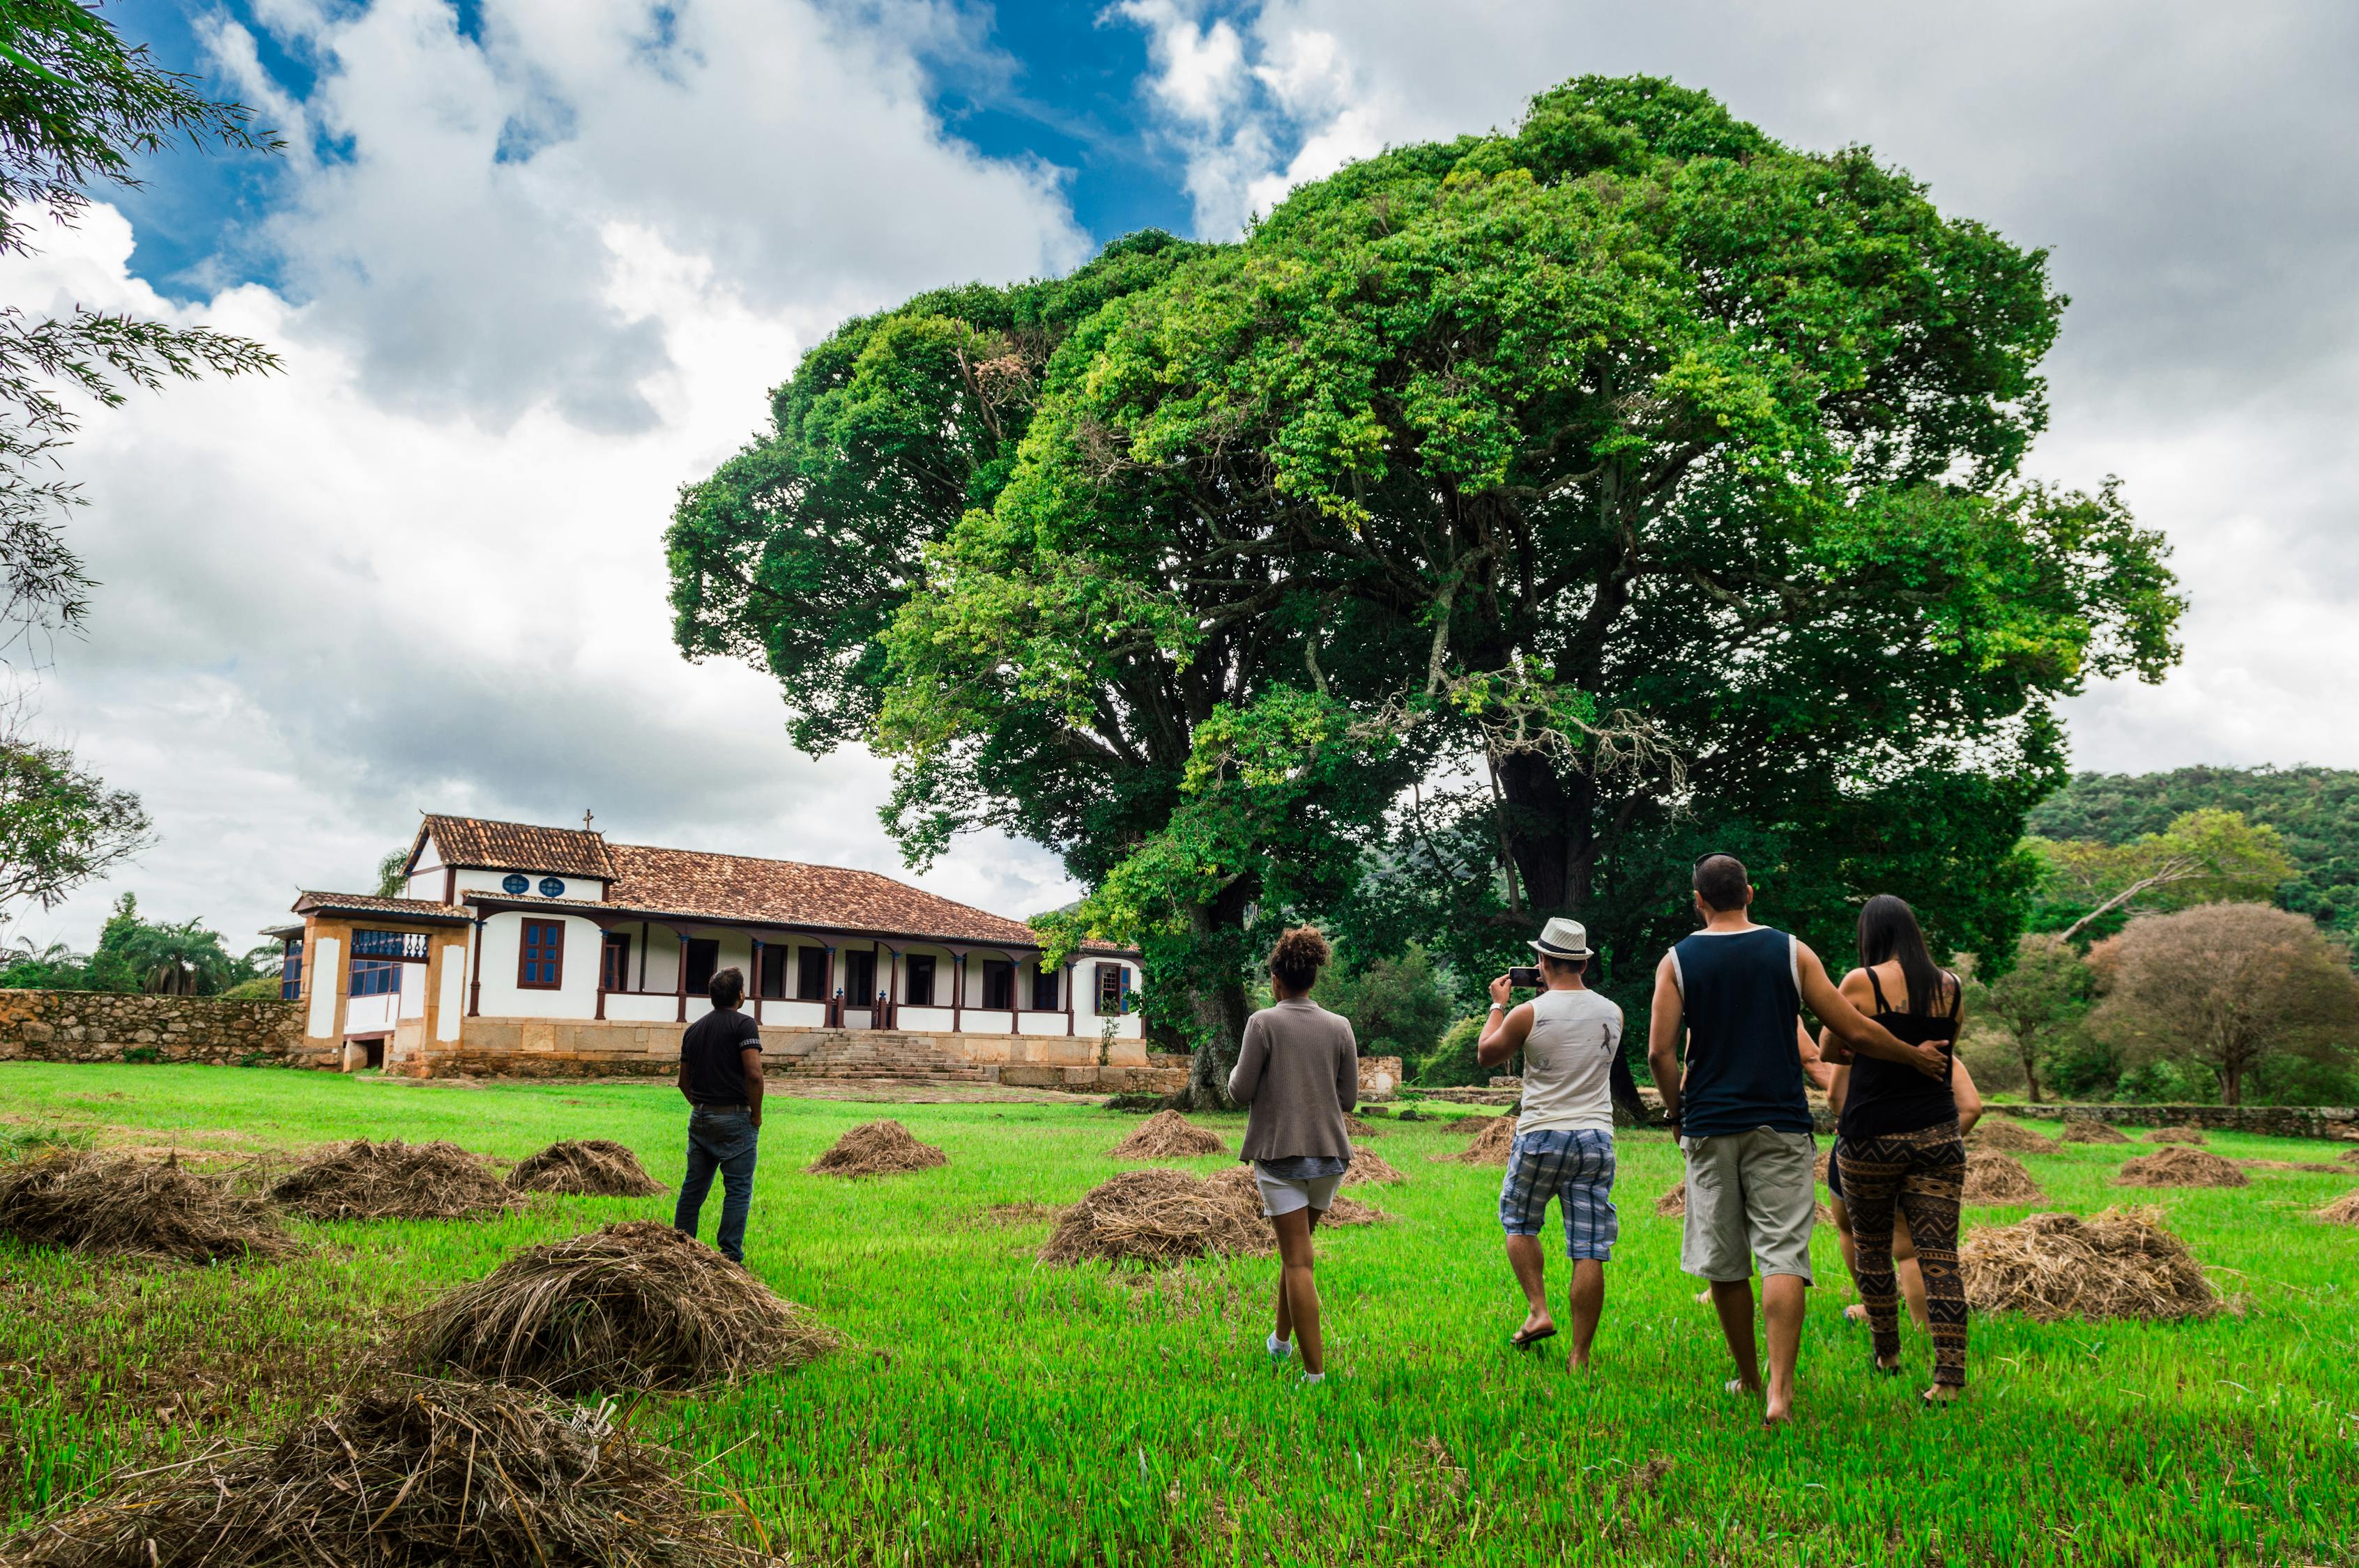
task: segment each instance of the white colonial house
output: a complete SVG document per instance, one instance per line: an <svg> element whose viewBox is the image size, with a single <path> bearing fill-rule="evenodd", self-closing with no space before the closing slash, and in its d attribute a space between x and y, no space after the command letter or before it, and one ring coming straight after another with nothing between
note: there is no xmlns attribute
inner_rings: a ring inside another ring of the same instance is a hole
<svg viewBox="0 0 2359 1568"><path fill-rule="evenodd" d="M1144 1065L1136 953L1093 944L1050 965L1033 928L872 872L755 857L612 843L601 832L427 815L412 845L404 897L304 892L292 907L302 921L270 931L286 944L284 994L305 1004L307 1043L317 1055L407 1072L669 1071L685 1025L709 1011L708 980L724 966L742 970L767 1054L815 1063L837 1058L889 1071L905 1059L995 1078L1012 1066Z"/></svg>

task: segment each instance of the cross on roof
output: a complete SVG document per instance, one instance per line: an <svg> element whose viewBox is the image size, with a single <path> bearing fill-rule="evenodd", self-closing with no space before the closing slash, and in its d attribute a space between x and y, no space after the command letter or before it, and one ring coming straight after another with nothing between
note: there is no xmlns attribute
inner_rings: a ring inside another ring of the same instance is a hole
<svg viewBox="0 0 2359 1568"><path fill-rule="evenodd" d="M593 819L593 814L586 807L582 817L584 832L590 831Z"/></svg>

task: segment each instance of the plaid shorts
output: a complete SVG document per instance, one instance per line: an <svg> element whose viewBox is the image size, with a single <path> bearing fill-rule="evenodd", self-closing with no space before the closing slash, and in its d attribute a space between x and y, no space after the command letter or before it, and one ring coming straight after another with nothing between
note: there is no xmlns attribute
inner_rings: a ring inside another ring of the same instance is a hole
<svg viewBox="0 0 2359 1568"><path fill-rule="evenodd" d="M1519 1133L1515 1140L1501 1194L1498 1217L1508 1235L1539 1235L1551 1196L1559 1198L1569 1258L1607 1261L1618 1235L1617 1215L1610 1196L1615 1172L1615 1150L1611 1131L1589 1129L1568 1129Z"/></svg>

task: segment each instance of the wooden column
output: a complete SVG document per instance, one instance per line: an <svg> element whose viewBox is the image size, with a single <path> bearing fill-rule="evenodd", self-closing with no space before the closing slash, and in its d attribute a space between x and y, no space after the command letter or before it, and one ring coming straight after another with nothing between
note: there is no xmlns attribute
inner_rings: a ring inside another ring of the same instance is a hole
<svg viewBox="0 0 2359 1568"><path fill-rule="evenodd" d="M599 963L594 1019L603 1021L606 1015L607 980L607 956L609 948L604 927L600 925Z"/></svg>
<svg viewBox="0 0 2359 1568"><path fill-rule="evenodd" d="M962 1028L962 1013L965 986L965 955L963 951L953 953L954 972L952 1005L953 1018L953 1033L959 1033Z"/></svg>
<svg viewBox="0 0 2359 1568"><path fill-rule="evenodd" d="M1065 993L1065 1010L1068 1024L1068 1033L1070 1037L1076 1033L1074 1000L1074 964L1069 961L1063 968L1063 979Z"/></svg>
<svg viewBox="0 0 2359 1568"><path fill-rule="evenodd" d="M473 972L470 986L469 1016L480 1016L480 977L484 932L484 920L479 916L473 921L472 948Z"/></svg>
<svg viewBox="0 0 2359 1568"><path fill-rule="evenodd" d="M842 986L838 982L836 951L832 944L824 946L827 957L826 968L826 982L827 999L825 1003L828 1027L843 1029L844 997Z"/></svg>
<svg viewBox="0 0 2359 1568"><path fill-rule="evenodd" d="M886 994L886 1020L883 1027L897 1028L900 989L898 960L901 955L897 949L886 949L888 959L887 985Z"/></svg>
<svg viewBox="0 0 2359 1568"><path fill-rule="evenodd" d="M676 971L677 1011L676 1021L684 1024L686 1021L687 989L685 976L686 959L689 945L689 936L683 931L679 934L679 953Z"/></svg>
<svg viewBox="0 0 2359 1568"><path fill-rule="evenodd" d="M751 939L751 965L750 988L753 998L753 1015L758 1028L762 1021L762 978L764 944L757 935Z"/></svg>

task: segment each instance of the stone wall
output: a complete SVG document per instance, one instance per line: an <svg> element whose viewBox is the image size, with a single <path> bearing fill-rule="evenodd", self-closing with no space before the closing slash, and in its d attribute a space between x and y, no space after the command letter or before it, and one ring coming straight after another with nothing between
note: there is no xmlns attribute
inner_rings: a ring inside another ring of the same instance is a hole
<svg viewBox="0 0 2359 1568"><path fill-rule="evenodd" d="M92 992L0 989L0 1060L86 1063L150 1060L222 1065L334 1065L332 1059L316 1059L304 1050L302 1011L299 1003Z"/></svg>
<svg viewBox="0 0 2359 1568"><path fill-rule="evenodd" d="M2008 1104L1989 1106L1992 1112L2043 1120L2082 1119L2143 1127L2182 1126L2290 1137L2359 1140L2359 1107L2177 1105L2095 1103L2088 1104Z"/></svg>

